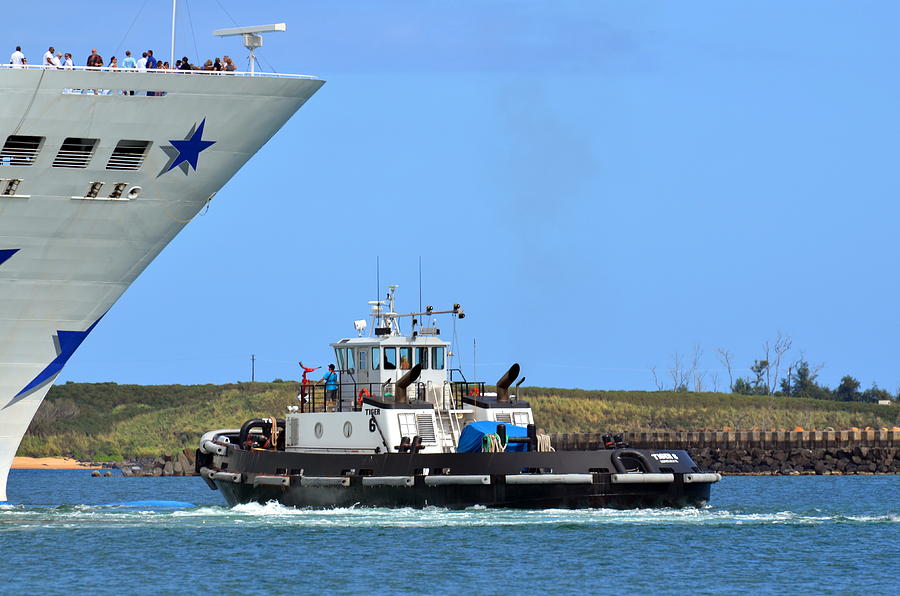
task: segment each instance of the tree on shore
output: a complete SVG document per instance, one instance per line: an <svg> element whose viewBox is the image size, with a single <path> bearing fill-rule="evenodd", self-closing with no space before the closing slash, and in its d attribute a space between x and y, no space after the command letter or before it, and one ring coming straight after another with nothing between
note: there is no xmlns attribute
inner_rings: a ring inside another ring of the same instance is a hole
<svg viewBox="0 0 900 596"><path fill-rule="evenodd" d="M860 382L851 376L845 375L841 380L839 386L835 389L833 393L836 400L848 402L855 401L859 401L860 395L859 389L860 385Z"/></svg>

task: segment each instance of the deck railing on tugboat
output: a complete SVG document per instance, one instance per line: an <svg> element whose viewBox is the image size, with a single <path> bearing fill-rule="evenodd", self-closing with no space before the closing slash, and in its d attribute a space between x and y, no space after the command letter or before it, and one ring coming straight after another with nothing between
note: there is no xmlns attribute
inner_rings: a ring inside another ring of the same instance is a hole
<svg viewBox="0 0 900 596"><path fill-rule="evenodd" d="M363 383L353 381L337 383L337 400L328 400L325 386L321 384L310 384L302 387L297 397L306 399L301 399L301 412L327 412L358 411L362 410L362 401L366 396L381 400L393 401L395 394L394 383ZM408 398L411 403L425 400L426 394L426 387L424 383L417 383L410 386L408 390Z"/></svg>

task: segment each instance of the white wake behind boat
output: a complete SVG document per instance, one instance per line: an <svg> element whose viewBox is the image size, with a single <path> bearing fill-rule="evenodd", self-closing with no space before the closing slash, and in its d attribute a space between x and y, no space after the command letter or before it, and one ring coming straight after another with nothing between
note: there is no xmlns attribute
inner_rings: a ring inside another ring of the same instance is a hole
<svg viewBox="0 0 900 596"><path fill-rule="evenodd" d="M116 300L183 227L325 82L313 76L234 72L174 71L143 72L80 67L62 69L0 64L0 252L0 502L5 501L8 472L22 438L38 408L63 366Z"/></svg>

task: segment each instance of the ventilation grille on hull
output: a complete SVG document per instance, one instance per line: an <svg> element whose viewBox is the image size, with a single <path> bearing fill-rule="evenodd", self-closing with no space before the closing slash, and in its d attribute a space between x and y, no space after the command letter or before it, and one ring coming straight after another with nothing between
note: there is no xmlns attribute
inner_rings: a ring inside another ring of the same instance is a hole
<svg viewBox="0 0 900 596"><path fill-rule="evenodd" d="M142 167L150 142L138 140L120 140L112 154L106 166L107 170L138 170Z"/></svg>
<svg viewBox="0 0 900 596"><path fill-rule="evenodd" d="M11 135L7 139L0 153L0 165L13 166L28 166L32 165L39 150L44 140L44 137L33 136Z"/></svg>
<svg viewBox="0 0 900 596"><path fill-rule="evenodd" d="M54 160L53 167L76 168L86 168L90 160L98 139L77 138L72 137L66 138Z"/></svg>

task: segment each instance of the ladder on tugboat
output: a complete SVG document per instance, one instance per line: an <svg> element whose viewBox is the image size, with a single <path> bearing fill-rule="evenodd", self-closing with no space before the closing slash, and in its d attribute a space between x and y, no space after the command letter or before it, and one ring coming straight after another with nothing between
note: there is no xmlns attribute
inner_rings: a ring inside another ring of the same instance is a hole
<svg viewBox="0 0 900 596"><path fill-rule="evenodd" d="M442 393L440 401L440 406L437 411L437 419L441 435L440 445L443 453L452 453L456 451L458 437L460 432L458 420L453 410L452 390L449 384L445 382L442 389Z"/></svg>

